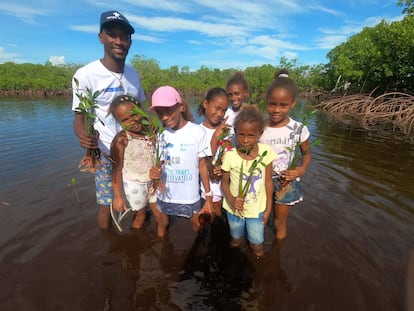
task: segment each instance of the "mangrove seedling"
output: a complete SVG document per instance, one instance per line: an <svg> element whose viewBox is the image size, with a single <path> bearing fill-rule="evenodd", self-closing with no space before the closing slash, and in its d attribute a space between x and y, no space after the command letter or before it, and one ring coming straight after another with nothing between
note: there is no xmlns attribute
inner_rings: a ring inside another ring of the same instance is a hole
<svg viewBox="0 0 414 311"><path fill-rule="evenodd" d="M217 139L217 145L218 147L212 161L212 165L215 166L220 166L222 163L222 159L224 155L224 153L232 148L232 144L230 138L231 136L229 127L223 127L221 132Z"/></svg>
<svg viewBox="0 0 414 311"><path fill-rule="evenodd" d="M74 80L76 87L76 95L79 100L79 106L74 110L77 112L82 114L84 118L85 126L88 135L93 136L97 134L94 128L94 123L97 117L94 112L94 109L98 107L96 98L103 92L101 91L97 91L93 92L90 88L83 89L79 89L79 82L75 77ZM96 173L96 162L100 159L101 153L98 147L97 149L87 149L84 157L80 160L79 167L81 172L87 172Z"/></svg>
<svg viewBox="0 0 414 311"><path fill-rule="evenodd" d="M244 199L246 196L249 189L251 185L252 179L256 172L256 171L260 173L261 171L261 166L265 167L264 158L267 154L267 151L264 151L263 153L256 158L248 169L248 173L246 181L243 186L244 168L244 160L242 160L240 171L239 179L238 196L239 197Z"/></svg>
<svg viewBox="0 0 414 311"><path fill-rule="evenodd" d="M136 114L142 117L142 123L144 127L143 133L146 135L154 146L154 165L160 168L161 166L161 159L163 154L162 147L162 143L160 140L160 136L164 130L164 128L162 124L156 116L151 116L145 111L137 106L133 106L132 113ZM160 180L152 180L152 186L150 192L151 196L160 186Z"/></svg>

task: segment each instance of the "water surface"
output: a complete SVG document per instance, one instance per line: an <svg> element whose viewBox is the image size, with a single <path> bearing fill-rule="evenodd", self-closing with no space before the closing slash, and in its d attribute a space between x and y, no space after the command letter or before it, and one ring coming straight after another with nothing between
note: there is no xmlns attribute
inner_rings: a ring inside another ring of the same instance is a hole
<svg viewBox="0 0 414 311"><path fill-rule="evenodd" d="M322 142L313 149L313 162L303 181L305 201L292 209L288 221L288 236L284 243L275 243L271 223L266 229L266 256L257 263L246 246L240 252L228 248L228 234L225 226L217 225L204 235L196 236L191 230L188 221L176 218L171 224L169 238L161 243L156 237L154 221L150 214L145 228L137 232L126 231L120 234L112 230L102 232L97 228L93 176L78 172L77 165L83 153L72 131L72 116L70 100L1 100L0 105L0 175L2 182L0 189L0 310L387 310L405 310L407 263L414 246L414 147L396 133L378 133L349 128L326 120L319 114L309 124L313 139L318 136ZM312 108L307 105L299 105L296 117ZM75 178L76 185L69 186L71 178Z"/></svg>

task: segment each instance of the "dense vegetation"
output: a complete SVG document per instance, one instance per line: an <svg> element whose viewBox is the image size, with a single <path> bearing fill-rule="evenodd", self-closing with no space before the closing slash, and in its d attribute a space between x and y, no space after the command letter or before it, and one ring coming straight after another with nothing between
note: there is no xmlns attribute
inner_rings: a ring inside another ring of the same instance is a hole
<svg viewBox="0 0 414 311"><path fill-rule="evenodd" d="M282 57L277 67L269 64L244 69L245 75L249 82L252 93L256 96L264 93L275 72L279 68L287 68L302 91L326 91L348 89L348 92L367 93L376 92L380 94L385 92L396 91L412 93L414 89L414 0L398 0L397 5L401 6L405 15L403 20L389 23L382 21L374 27L366 27L359 33L351 37L345 42L337 46L328 53L329 64L301 65L297 59L289 59ZM204 66L194 71L190 71L189 67L181 67L175 66L165 69L161 69L157 60L140 55L135 55L130 63L139 71L142 77L144 90L150 92L160 85L167 84L173 85L184 92L203 92L214 86L225 86L226 81L237 68L222 69L210 68ZM40 90L45 93L56 93L63 90L63 94L70 94L72 76L80 64L72 64L60 66L52 66L49 62L44 65L36 64L17 64L9 62L0 64L0 94L24 94L24 90Z"/></svg>
<svg viewBox="0 0 414 311"><path fill-rule="evenodd" d="M345 42L331 50L328 54L329 66L333 76L336 77L342 76L343 80L351 83L350 86L354 92L369 92L377 87L380 93L394 91L400 91L407 92L414 89L414 17L407 16L401 21L388 24L384 20L374 27L366 27L359 33L351 37Z"/></svg>
<svg viewBox="0 0 414 311"><path fill-rule="evenodd" d="M71 88L71 79L76 69L80 67L80 65L73 65L53 66L49 63L44 64L46 65L25 63L23 64L17 64L10 62L0 64L0 90L5 91L22 91L31 89L40 90L54 90L56 91Z"/></svg>

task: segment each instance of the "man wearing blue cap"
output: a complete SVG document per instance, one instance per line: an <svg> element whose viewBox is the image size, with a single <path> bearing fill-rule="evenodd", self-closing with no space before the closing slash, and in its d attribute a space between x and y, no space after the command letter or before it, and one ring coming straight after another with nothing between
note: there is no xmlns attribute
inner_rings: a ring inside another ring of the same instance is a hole
<svg viewBox="0 0 414 311"><path fill-rule="evenodd" d="M131 45L131 36L135 31L127 19L117 11L108 11L101 14L100 23L100 30L98 37L104 48L104 56L100 59L87 64L76 71L72 80L73 94L72 110L75 111L73 126L74 131L79 140L81 147L89 149L99 148L101 152L101 157L96 166L95 178L97 203L99 207L98 216L98 224L100 228L105 229L109 227L110 221L110 214L109 207L112 202L113 195L112 190L112 164L109 158L110 152L110 145L114 137L122 128L112 115L108 113L108 107L115 97L123 94L127 94L134 97L140 102L145 101L145 95L140 81L140 77L134 68L124 63ZM84 116L76 110L80 103L77 93L85 93L87 89L93 92L100 91L100 95L96 98L97 102L97 108L93 110L97 118L94 127L97 135L88 135L85 125Z"/></svg>

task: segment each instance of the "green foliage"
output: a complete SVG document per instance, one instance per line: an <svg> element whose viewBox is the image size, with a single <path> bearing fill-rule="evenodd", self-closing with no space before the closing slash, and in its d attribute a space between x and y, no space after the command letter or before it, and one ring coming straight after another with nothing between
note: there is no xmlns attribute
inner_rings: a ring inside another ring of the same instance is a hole
<svg viewBox="0 0 414 311"><path fill-rule="evenodd" d="M351 82L351 87L354 92L370 92L375 89L380 93L391 91L399 91L408 92L414 88L414 82L412 74L414 70L414 39L414 17L410 16L406 16L402 21L393 22L389 24L383 20L379 24L374 27L366 27L359 33L351 37L345 42L331 50L328 54L330 65L333 75L337 77L341 76L343 80Z"/></svg>
<svg viewBox="0 0 414 311"><path fill-rule="evenodd" d="M145 128L144 133L147 136L155 143L155 147L154 162L157 167L160 167L162 153L161 148L160 142L156 137L161 134L164 130L162 123L156 115L151 115L139 107L138 106L134 106L131 113L138 115L142 117L141 121Z"/></svg>
<svg viewBox="0 0 414 311"><path fill-rule="evenodd" d="M98 107L96 98L103 92L101 91L96 91L94 92L88 88L84 90L79 88L79 82L75 77L74 80L76 87L76 95L79 100L79 106L74 110L77 112L82 114L84 118L85 123L85 127L89 135L94 134L94 126L93 126L96 116L93 110Z"/></svg>
<svg viewBox="0 0 414 311"><path fill-rule="evenodd" d="M154 59L147 59L142 56L135 55L132 60L131 64L140 74L142 85L144 90L152 90L156 89L159 85L162 75L162 71L160 67L158 62Z"/></svg>
<svg viewBox="0 0 414 311"><path fill-rule="evenodd" d="M407 15L414 15L414 1L412 0L398 0L397 6L403 7L403 13Z"/></svg>
<svg viewBox="0 0 414 311"><path fill-rule="evenodd" d="M143 89L151 94L158 86L171 84L185 94L196 95L203 94L213 87L225 87L228 80L232 74L241 69L230 68L224 69L210 68L203 66L193 71L187 66L179 67L175 66L165 69L161 69L157 60L140 55L135 55L130 64L140 73ZM35 64L17 64L9 62L0 64L0 90L10 90L14 91L29 90L68 90L72 88L71 81L75 71L82 66L73 64L68 65L54 66L48 61L45 65ZM299 87L302 91L319 90L325 88L326 82L325 65L307 66L300 65L297 59L290 60L283 57L277 67L267 64L254 67L249 67L244 70L246 78L249 83L251 98L250 102L256 104L263 104L263 97L277 70L285 67L290 71L292 78L296 80Z"/></svg>
<svg viewBox="0 0 414 311"><path fill-rule="evenodd" d="M172 66L167 69L161 69L158 62L154 59L136 55L131 62L132 66L140 73L144 90L152 92L158 87L162 85L172 85L181 91L185 91L197 93L203 93L212 87L221 86L221 87L225 86L226 81L234 70L230 69L221 70L219 69L211 69L205 66L200 67L197 71L191 71L187 65L180 68L177 66Z"/></svg>
<svg viewBox="0 0 414 311"><path fill-rule="evenodd" d="M44 65L27 63L21 64L16 64L11 62L0 64L0 89L3 90L16 90L14 91L33 89L52 90L63 90L71 88L71 80L74 73L81 66L77 65L72 65L52 66L48 64Z"/></svg>
<svg viewBox="0 0 414 311"><path fill-rule="evenodd" d="M350 82L349 92L365 93L375 90L380 94L391 91L397 91L410 93L414 88L414 20L414 0L398 0L397 5L401 7L406 15L403 20L390 23L383 21L373 27L366 27L359 33L351 37L345 42L332 49L327 55L329 60L329 64L303 65L296 59L281 58L279 65L264 64L260 66L249 67L244 70L246 78L250 86L250 103L257 104L259 108L264 109L264 95L278 69L286 68L301 91L327 91L339 89ZM174 86L186 95L196 95L203 94L212 87L225 87L227 81L234 72L240 70L236 68L220 69L203 66L192 72L188 66L181 67L175 66L165 69L161 68L157 60L140 55L134 55L131 64L140 74L143 87L145 91L151 93L159 86L168 84ZM58 66L53 66L47 61L45 65L33 64L16 64L10 62L0 64L0 90L8 90L17 91L33 89L38 90L66 90L71 88L71 79L74 73L80 66L74 64Z"/></svg>
<svg viewBox="0 0 414 311"><path fill-rule="evenodd" d="M301 91L324 91L336 89L349 81L352 92L370 92L375 89L380 93L391 91L411 92L414 88L414 21L414 0L397 0L397 5L403 8L402 12L406 15L403 20L390 23L383 21L373 27L366 27L359 33L351 37L345 42L332 49L328 54L329 64L301 65L297 59L290 59L282 57L278 65L264 64L260 66L249 67L244 70L246 78L249 82L251 95L250 102L263 107L265 93L274 76L277 69L286 68ZM130 63L140 74L143 87L145 91L151 93L159 86L169 84L174 86L182 92L193 95L204 93L212 87L225 87L227 81L234 72L241 69L236 68L220 69L203 66L192 72L188 66L181 67L175 66L165 69L160 68L158 60L140 55L135 55ZM0 65L0 90L20 91L25 90L64 90L71 89L71 79L76 70L82 65L73 64L54 66L48 61L45 65L35 64L18 64L7 62Z"/></svg>
<svg viewBox="0 0 414 311"><path fill-rule="evenodd" d="M238 193L238 197L243 198L245 198L252 181L253 175L254 175L256 171L261 172L261 170L260 166L266 167L264 166L266 166L263 161L265 156L267 155L267 151L264 151L258 158L253 161L251 165L248 169L248 177L246 181L243 186L243 179L244 169L243 164L244 160L242 160L239 177Z"/></svg>
<svg viewBox="0 0 414 311"><path fill-rule="evenodd" d="M84 119L85 128L88 134L92 136L96 134L94 128L94 123L97 117L93 111L98 107L97 98L103 91L94 91L88 88L84 89L79 89L79 81L75 78L73 78L76 86L76 95L79 100L79 106L74 110L78 113L82 114ZM82 159L79 166L83 172L96 172L95 164L97 159L100 159L101 153L99 148L95 149L88 148L86 152L86 156ZM102 121L98 119L98 121Z"/></svg>
<svg viewBox="0 0 414 311"><path fill-rule="evenodd" d="M69 186L73 188L74 194L78 204L80 204L81 203L76 189L77 183L77 179L76 181L75 177L71 177L70 181Z"/></svg>
<svg viewBox="0 0 414 311"><path fill-rule="evenodd" d="M73 177L71 177L70 181L70 185L73 186L75 186L77 184L77 180Z"/></svg>

